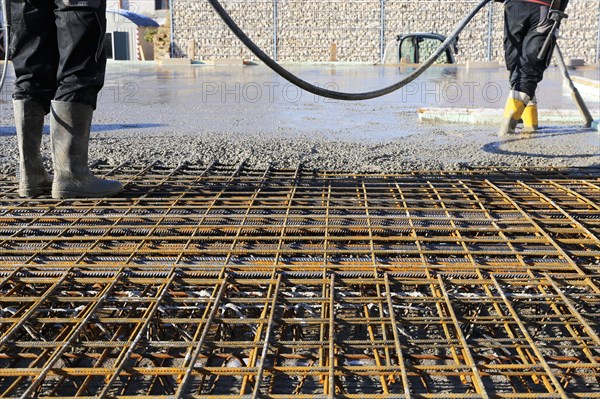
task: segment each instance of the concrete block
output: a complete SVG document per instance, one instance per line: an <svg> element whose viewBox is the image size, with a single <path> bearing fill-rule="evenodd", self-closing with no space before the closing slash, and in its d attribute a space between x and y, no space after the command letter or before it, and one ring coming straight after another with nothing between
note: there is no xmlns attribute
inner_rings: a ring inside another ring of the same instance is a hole
<svg viewBox="0 0 600 399"><path fill-rule="evenodd" d="M600 120L596 120L592 122L592 129L597 131L600 132Z"/></svg>
<svg viewBox="0 0 600 399"><path fill-rule="evenodd" d="M216 66L242 66L245 64L243 59L241 58L215 58L211 60L211 63Z"/></svg>
<svg viewBox="0 0 600 399"><path fill-rule="evenodd" d="M503 113L503 109L478 109L456 108L421 108L418 112L419 121L426 122L459 123L466 124L498 124L502 122ZM538 111L540 123L547 124L572 124L581 125L582 121L581 114L576 110L561 110L543 109Z"/></svg>
<svg viewBox="0 0 600 399"><path fill-rule="evenodd" d="M573 58L572 58L567 61L567 66L570 68L574 68L581 67L585 65L585 61L583 59Z"/></svg>
<svg viewBox="0 0 600 399"><path fill-rule="evenodd" d="M161 66L186 66L191 65L192 62L190 58L163 58L165 59L161 59L157 60L157 64Z"/></svg>
<svg viewBox="0 0 600 399"><path fill-rule="evenodd" d="M468 61L465 66L469 69L485 69L489 68L491 69L495 69L499 68L500 65L498 61Z"/></svg>
<svg viewBox="0 0 600 399"><path fill-rule="evenodd" d="M419 121L424 122L464 123L467 124L490 124L499 123L502 116L502 110L490 109L477 109L455 108L420 108L418 112Z"/></svg>

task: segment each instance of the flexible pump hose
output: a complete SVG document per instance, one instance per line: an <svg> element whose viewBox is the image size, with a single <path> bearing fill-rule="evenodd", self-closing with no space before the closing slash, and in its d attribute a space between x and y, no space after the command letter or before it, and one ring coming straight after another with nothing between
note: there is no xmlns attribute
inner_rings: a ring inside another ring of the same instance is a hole
<svg viewBox="0 0 600 399"><path fill-rule="evenodd" d="M6 78L8 68L9 48L9 27L6 0L0 0L2 13L2 28L4 40L4 52L5 50L4 62L2 70L2 74L0 80L0 92L2 91Z"/></svg>
<svg viewBox="0 0 600 399"><path fill-rule="evenodd" d="M284 68L271 58L254 43L240 28L231 18L222 6L218 0L208 0L209 2L225 23L231 30L258 58L279 75L293 84L313 94L333 99L349 101L358 101L376 98L393 92L400 89L416 79L435 62L438 57L457 39L459 35L475 16L480 11L489 3L494 0L483 0L465 17L451 34L429 58L413 72L400 81L387 87L374 91L359 93L350 93L333 91L318 87L296 76Z"/></svg>

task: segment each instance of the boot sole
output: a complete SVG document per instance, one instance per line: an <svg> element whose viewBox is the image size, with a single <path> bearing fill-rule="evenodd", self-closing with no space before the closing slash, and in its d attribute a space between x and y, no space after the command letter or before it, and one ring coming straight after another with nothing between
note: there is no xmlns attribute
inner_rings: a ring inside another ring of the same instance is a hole
<svg viewBox="0 0 600 399"><path fill-rule="evenodd" d="M102 192L94 193L75 191L52 191L52 199L61 199L84 198L98 198L111 197L123 192L123 188L118 190L113 190Z"/></svg>
<svg viewBox="0 0 600 399"><path fill-rule="evenodd" d="M539 129L537 128L523 128L521 131L521 133L526 134L532 134L538 132Z"/></svg>
<svg viewBox="0 0 600 399"><path fill-rule="evenodd" d="M516 129L518 125L517 121L512 120L514 121L507 122L503 122L497 134L500 138L501 137L509 136L517 134Z"/></svg>
<svg viewBox="0 0 600 399"><path fill-rule="evenodd" d="M31 198L36 197L40 195L46 194L50 194L52 190L51 186L43 187L45 186L39 187L40 186L33 188L28 187L24 188L20 188L18 189L18 193L19 197L24 198Z"/></svg>
<svg viewBox="0 0 600 399"><path fill-rule="evenodd" d="M46 189L19 189L18 192L19 197L24 198L31 198L39 196L44 194L48 194L52 193L50 188Z"/></svg>

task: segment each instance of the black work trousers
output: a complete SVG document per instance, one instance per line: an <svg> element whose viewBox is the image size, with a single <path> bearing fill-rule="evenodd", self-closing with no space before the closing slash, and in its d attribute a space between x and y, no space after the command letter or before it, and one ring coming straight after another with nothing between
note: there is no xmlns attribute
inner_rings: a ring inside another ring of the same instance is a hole
<svg viewBox="0 0 600 399"><path fill-rule="evenodd" d="M505 18L504 22L505 30L504 44L506 65L510 73L510 83L513 90L523 92L533 98L547 66L546 60L538 60L538 55L545 41L552 26L552 22L548 20L549 6L518 0L506 0L505 5Z"/></svg>
<svg viewBox="0 0 600 399"><path fill-rule="evenodd" d="M27 99L37 101L49 110L51 100L84 103L96 108L97 96L104 83L106 64L106 56L104 50L104 39L106 28L106 0L10 0L11 32L11 53L16 76L13 98L17 100Z"/></svg>

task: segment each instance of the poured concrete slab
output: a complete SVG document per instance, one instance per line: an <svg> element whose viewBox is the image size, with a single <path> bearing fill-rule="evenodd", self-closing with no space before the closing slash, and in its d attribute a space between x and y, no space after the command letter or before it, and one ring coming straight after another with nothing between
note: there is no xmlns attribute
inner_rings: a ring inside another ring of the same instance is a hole
<svg viewBox="0 0 600 399"><path fill-rule="evenodd" d="M469 69L458 66L433 67L418 79L398 92L370 101L346 102L324 99L298 89L262 65L248 67L199 65L170 67L147 63L115 63L109 65L105 84L94 117L89 160L106 160L113 164L126 161L137 164L156 159L172 165L184 160L208 162L214 159L232 163L248 158L252 163L294 167L300 162L309 168L383 171L413 169L435 169L444 170L477 166L581 166L600 165L600 134L590 129L583 129L581 122L571 123L542 124L540 132L535 135L498 138L495 124L441 123L420 123L416 110L422 108L502 109L509 89L508 72L502 69ZM365 65L286 65L287 68L306 80L334 90L357 92L380 88L405 78L414 68ZM14 76L11 67L4 95L0 100L0 173L14 174L18 160L17 142L10 98ZM572 97L562 90L562 77L556 68L549 68L538 92L541 109L576 110ZM49 134L44 134L43 155L47 165L51 167ZM577 70L572 75L597 80L597 70ZM588 106L597 119L598 102L588 101Z"/></svg>
<svg viewBox="0 0 600 399"><path fill-rule="evenodd" d="M503 109L479 109L457 108L422 108L418 110L419 121L424 122L461 123L472 124L500 124L503 116ZM577 110L557 110L543 109L538 111L540 124L575 124L582 123L582 116Z"/></svg>

